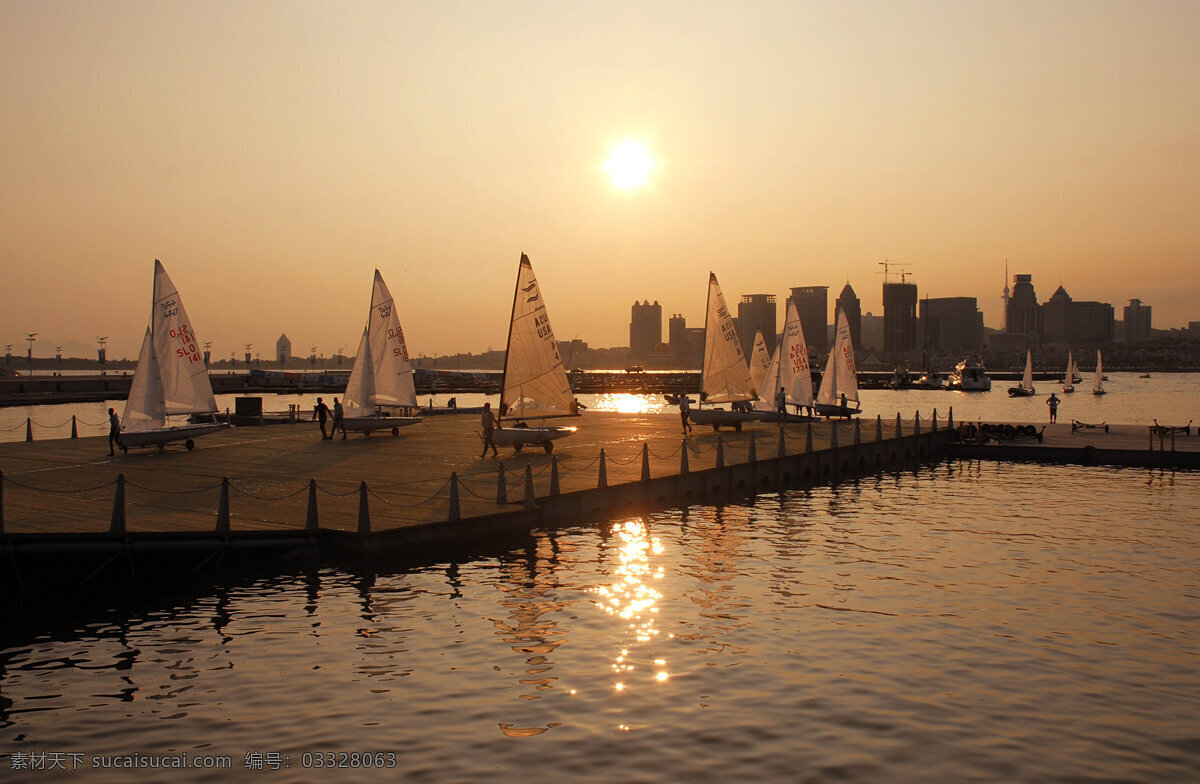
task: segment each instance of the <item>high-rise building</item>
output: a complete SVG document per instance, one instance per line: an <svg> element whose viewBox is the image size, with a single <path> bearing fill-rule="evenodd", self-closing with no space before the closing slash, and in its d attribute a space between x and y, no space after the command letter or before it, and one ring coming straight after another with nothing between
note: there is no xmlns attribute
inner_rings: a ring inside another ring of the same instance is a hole
<svg viewBox="0 0 1200 784"><path fill-rule="evenodd" d="M892 283L884 282L883 288L884 332L884 353L913 351L917 349L917 286L909 282Z"/></svg>
<svg viewBox="0 0 1200 784"><path fill-rule="evenodd" d="M656 300L652 305L646 300L640 304L635 301L632 307L630 327L630 360L635 363L644 363L649 359L655 348L662 340L662 308Z"/></svg>
<svg viewBox="0 0 1200 784"><path fill-rule="evenodd" d="M1040 310L1030 274L1017 274L1012 277L1014 283L1011 297L1008 302L1005 321L1005 331L1011 334L1036 334L1040 332Z"/></svg>
<svg viewBox="0 0 1200 784"><path fill-rule="evenodd" d="M834 324L838 321L839 312L845 312L851 336L852 345L859 350L863 349L861 303L848 281L835 303Z"/></svg>
<svg viewBox="0 0 1200 784"><path fill-rule="evenodd" d="M983 316L974 297L948 297L944 298L927 298L920 301L920 322L923 350L965 354L979 349L984 344L984 329Z"/></svg>
<svg viewBox="0 0 1200 784"><path fill-rule="evenodd" d="M807 287L794 287L790 289L790 299L795 304L809 352L816 355L826 354L829 349L827 330L828 326L828 286L809 286Z"/></svg>
<svg viewBox="0 0 1200 784"><path fill-rule="evenodd" d="M1076 340L1076 331L1075 304L1061 284L1041 308L1041 344L1057 344L1072 345Z"/></svg>
<svg viewBox="0 0 1200 784"><path fill-rule="evenodd" d="M775 295L765 294L742 295L738 308L738 333L742 346L744 356L751 357L756 331L761 330L769 353L773 353L776 341L776 328L777 312Z"/></svg>
<svg viewBox="0 0 1200 784"><path fill-rule="evenodd" d="M1131 299L1128 305L1124 307L1123 312L1126 340L1130 342L1134 342L1149 339L1151 332L1151 306L1145 305L1138 299Z"/></svg>
<svg viewBox="0 0 1200 784"><path fill-rule="evenodd" d="M292 347L290 339L285 334L281 334L280 338L276 341L276 356L278 364L282 367L292 357Z"/></svg>
<svg viewBox="0 0 1200 784"><path fill-rule="evenodd" d="M1115 314L1114 307L1108 303L1082 301L1073 303L1074 340L1080 344L1089 346L1112 342L1115 334Z"/></svg>

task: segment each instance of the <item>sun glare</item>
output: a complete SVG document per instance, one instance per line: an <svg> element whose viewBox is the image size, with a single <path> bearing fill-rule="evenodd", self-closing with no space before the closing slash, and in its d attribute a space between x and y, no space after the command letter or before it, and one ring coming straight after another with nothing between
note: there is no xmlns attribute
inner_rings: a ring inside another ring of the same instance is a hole
<svg viewBox="0 0 1200 784"><path fill-rule="evenodd" d="M655 168L655 163L644 143L628 139L612 149L605 166L614 186L624 189L633 189L644 185L648 182L650 173Z"/></svg>

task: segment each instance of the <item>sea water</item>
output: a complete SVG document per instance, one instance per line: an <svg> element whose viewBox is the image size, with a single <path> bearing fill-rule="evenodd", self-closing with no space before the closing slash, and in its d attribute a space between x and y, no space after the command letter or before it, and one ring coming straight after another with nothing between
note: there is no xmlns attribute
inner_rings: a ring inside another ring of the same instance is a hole
<svg viewBox="0 0 1200 784"><path fill-rule="evenodd" d="M763 495L745 502L592 520L433 561L371 572L334 569L278 574L21 616L0 634L0 775L5 781L99 781L728 782L746 778L775 782L1195 782L1200 761L1200 473L952 461L830 487ZM166 773L149 765L191 765ZM58 761L65 770L28 769Z"/></svg>

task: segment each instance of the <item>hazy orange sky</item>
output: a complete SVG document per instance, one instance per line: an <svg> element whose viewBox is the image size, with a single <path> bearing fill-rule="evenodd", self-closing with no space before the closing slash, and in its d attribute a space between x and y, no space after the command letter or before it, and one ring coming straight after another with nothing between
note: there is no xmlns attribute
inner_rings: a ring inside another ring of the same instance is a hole
<svg viewBox="0 0 1200 784"><path fill-rule="evenodd" d="M1154 327L1182 326L1200 316L1200 2L970 2L441 2L72 2L0 0L0 257L3 291L0 343L24 355L26 332L37 332L36 355L93 353L97 336L107 336L111 357L136 356L149 314L154 258L160 258L180 290L199 337L223 358L251 343L266 359L283 331L298 354L355 351L377 266L391 288L414 356L503 348L519 254L530 254L559 340L580 337L599 347L628 344L629 305L648 298L702 326L709 270L716 272L728 299L803 285L854 286L866 311L881 312L879 261L903 264L923 296L975 296L989 326L999 326L1004 270L1032 273L1041 302L1061 283L1073 298L1123 305L1134 296L1153 306ZM658 162L646 187L615 189L603 167L611 147L630 137L643 141Z"/></svg>

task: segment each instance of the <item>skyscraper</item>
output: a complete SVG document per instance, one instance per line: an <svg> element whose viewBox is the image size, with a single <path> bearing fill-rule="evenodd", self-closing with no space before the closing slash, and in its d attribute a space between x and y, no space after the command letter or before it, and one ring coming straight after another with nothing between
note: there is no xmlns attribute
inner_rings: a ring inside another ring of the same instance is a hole
<svg viewBox="0 0 1200 784"><path fill-rule="evenodd" d="M920 318L923 346L930 351L951 352L958 354L968 353L979 349L984 344L984 329L983 316L974 297L949 297L945 298L927 298L920 301Z"/></svg>
<svg viewBox="0 0 1200 784"><path fill-rule="evenodd" d="M845 311L851 336L852 345L859 350L863 349L861 303L848 281L835 303L834 323L837 323L839 313Z"/></svg>
<svg viewBox="0 0 1200 784"><path fill-rule="evenodd" d="M769 353L773 353L776 341L776 329L777 313L775 296L767 294L742 295L738 308L738 333L745 357L751 356L756 331L761 330Z"/></svg>
<svg viewBox="0 0 1200 784"><path fill-rule="evenodd" d="M646 300L640 304L635 301L632 307L630 329L630 353L631 361L638 363L643 363L647 361L657 345L662 342L662 308L656 300L652 305Z"/></svg>
<svg viewBox="0 0 1200 784"><path fill-rule="evenodd" d="M817 355L828 353L829 347L827 334L828 320L828 286L810 286L808 287L794 287L790 289L790 299L795 303L803 332L810 353Z"/></svg>
<svg viewBox="0 0 1200 784"><path fill-rule="evenodd" d="M1123 317L1125 328L1126 340L1132 342L1148 339L1151 333L1151 306L1145 305L1138 299L1130 299L1129 304L1123 308Z"/></svg>
<svg viewBox="0 0 1200 784"><path fill-rule="evenodd" d="M917 347L916 317L917 313L917 286L908 282L890 283L884 282L883 288L884 330L884 352L897 352L914 351Z"/></svg>
<svg viewBox="0 0 1200 784"><path fill-rule="evenodd" d="M1030 274L1015 274L1013 278L1014 284L1011 297L1008 302L1008 307L1006 312L1005 331L1011 334L1038 334L1040 325L1040 311Z"/></svg>

